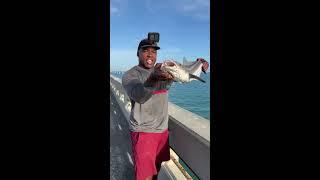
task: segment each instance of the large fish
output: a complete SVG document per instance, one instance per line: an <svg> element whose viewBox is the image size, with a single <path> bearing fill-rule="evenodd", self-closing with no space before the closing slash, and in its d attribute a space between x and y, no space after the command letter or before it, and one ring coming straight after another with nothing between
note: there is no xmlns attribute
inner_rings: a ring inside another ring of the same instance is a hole
<svg viewBox="0 0 320 180"><path fill-rule="evenodd" d="M205 81L204 80L200 78L200 76L202 69L203 64L199 61L195 61L189 62L185 59L183 60L183 64L180 64L179 62L171 60L167 60L163 62L161 66L161 70L165 71L169 73L174 77L174 81L180 82L183 83L187 83L193 80L198 80L205 83Z"/></svg>

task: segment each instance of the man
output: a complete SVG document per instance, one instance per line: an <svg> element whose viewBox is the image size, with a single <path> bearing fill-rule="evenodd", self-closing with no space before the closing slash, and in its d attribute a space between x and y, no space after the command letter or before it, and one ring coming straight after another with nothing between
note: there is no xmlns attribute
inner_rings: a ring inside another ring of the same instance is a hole
<svg viewBox="0 0 320 180"><path fill-rule="evenodd" d="M160 170L162 162L170 160L170 155L168 137L169 137L168 126L168 90L173 81L173 77L168 73L160 70L161 62L155 65L157 58L157 52L160 48L156 42L150 41L147 39L143 39L139 44L137 54L140 63L126 72L122 78L122 84L128 96L130 97L132 105L129 124L131 138L135 172L135 176L136 180L148 180L157 179L157 175ZM203 59L196 59L204 63L203 69L205 72L208 68L208 63Z"/></svg>

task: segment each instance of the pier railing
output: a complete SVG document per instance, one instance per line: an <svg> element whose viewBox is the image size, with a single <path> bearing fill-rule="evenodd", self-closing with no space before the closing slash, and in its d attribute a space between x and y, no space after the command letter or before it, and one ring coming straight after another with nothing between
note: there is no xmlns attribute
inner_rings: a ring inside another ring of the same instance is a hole
<svg viewBox="0 0 320 180"><path fill-rule="evenodd" d="M178 106L174 104L169 102L169 130L170 134L169 139L170 147L175 153L193 172L199 179L204 180L210 179L210 122L206 119ZM131 109L131 104L129 98L125 92L123 88L121 83L121 79L110 75L110 83L111 93L114 93L117 101L118 102L125 117L129 120L129 116ZM170 172L170 167L166 169ZM173 174L173 171L168 173Z"/></svg>

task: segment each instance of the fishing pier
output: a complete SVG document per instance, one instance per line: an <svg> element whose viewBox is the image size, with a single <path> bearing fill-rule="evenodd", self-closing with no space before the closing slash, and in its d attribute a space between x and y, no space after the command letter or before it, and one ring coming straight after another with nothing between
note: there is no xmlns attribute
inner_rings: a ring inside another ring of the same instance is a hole
<svg viewBox="0 0 320 180"><path fill-rule="evenodd" d="M163 163L158 179L161 180L175 180L192 179L191 176L195 176L199 179L204 180L210 180L210 122L206 119L169 102L169 130L170 134L169 138L169 142L171 150L171 160ZM110 75L110 180L120 180L124 179L129 180L134 179L134 174L133 161L131 151L131 144L128 126L128 122L131 109L131 103L122 86L121 79ZM191 175L186 172L192 172Z"/></svg>

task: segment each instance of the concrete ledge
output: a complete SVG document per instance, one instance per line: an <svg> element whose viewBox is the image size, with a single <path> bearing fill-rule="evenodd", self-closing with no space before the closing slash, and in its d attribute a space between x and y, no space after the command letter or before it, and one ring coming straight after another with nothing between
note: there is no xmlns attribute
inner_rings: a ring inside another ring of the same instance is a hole
<svg viewBox="0 0 320 180"><path fill-rule="evenodd" d="M196 135L201 137L201 141L203 138L204 143L206 143L209 147L210 145L210 121L198 115L180 107L170 102L169 103L168 108L170 119L177 121L187 127L189 131L195 134Z"/></svg>

